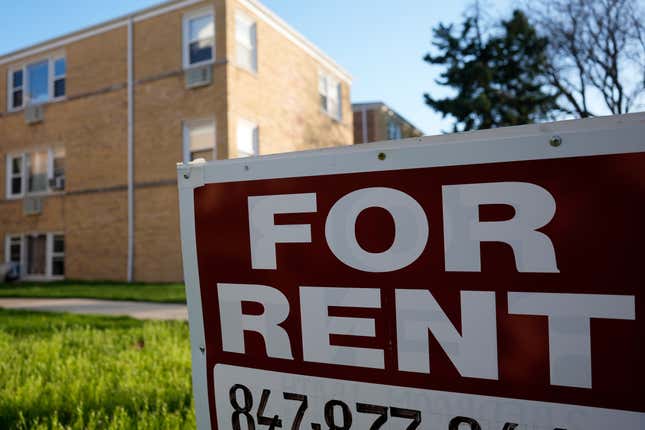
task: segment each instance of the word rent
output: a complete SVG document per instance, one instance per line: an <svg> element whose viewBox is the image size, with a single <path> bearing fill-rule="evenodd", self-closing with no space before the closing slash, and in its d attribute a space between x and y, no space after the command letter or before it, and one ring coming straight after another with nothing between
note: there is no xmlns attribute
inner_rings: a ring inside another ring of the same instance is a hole
<svg viewBox="0 0 645 430"><path fill-rule="evenodd" d="M552 385L585 388L592 388L591 343L591 318L635 320L635 297L627 295L581 294L521 292L506 293L507 309L496 309L496 292L460 290L461 325L458 331L433 296L429 285L424 289L395 289L397 366L399 371L430 374L432 363L428 334L436 339L461 376L494 380L498 379L497 313L545 317L548 321L548 346L550 365L550 381ZM517 271L529 273L559 273L555 249L550 238L539 230L552 220L556 212L556 201L546 189L534 184L522 182L495 182L442 186L445 272L481 272L480 243L485 242L503 242L512 248ZM410 195L392 188L374 187L353 191L336 201L326 216L324 228L327 245L336 258L353 269L374 273L391 272L405 268L417 260L427 247L430 227L424 208ZM304 361L379 369L385 369L385 355L383 349L332 345L330 335L375 337L376 319L329 316L329 307L381 308L381 290L377 288L355 288L325 287L302 285L299 289L303 355ZM263 337L267 355L274 358L293 359L289 332L281 326L290 314L289 300L279 289L266 285L218 283L218 291L223 350L230 352L245 353L244 331L254 331ZM275 214L312 213L317 211L316 193L254 196L247 198L252 269L277 270L276 244L311 243L311 226L306 224L274 224ZM391 215L395 228L394 240L386 251L375 253L365 251L358 242L354 230L360 212L373 207L385 209ZM510 206L516 211L512 218L501 221L479 221L479 206L493 204ZM262 303L263 312L257 316L242 312L242 302Z"/></svg>

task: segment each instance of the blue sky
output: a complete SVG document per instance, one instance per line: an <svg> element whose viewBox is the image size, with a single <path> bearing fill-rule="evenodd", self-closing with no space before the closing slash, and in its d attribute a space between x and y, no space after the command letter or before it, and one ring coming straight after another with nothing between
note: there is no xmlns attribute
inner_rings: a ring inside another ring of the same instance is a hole
<svg viewBox="0 0 645 430"><path fill-rule="evenodd" d="M460 22L463 11L472 2L468 0L402 0L395 2L388 0L328 0L324 1L280 0L262 0L265 4L350 72L353 76L352 97L353 102L384 101L427 134L437 134L450 128L450 121L435 113L423 103L423 93L428 91L435 95L446 94L446 90L433 82L439 72L421 60L430 47L431 28L441 22ZM158 0L87 0L83 2L76 0L23 0L4 7L0 16L0 54L5 53L158 3ZM490 0L486 2L489 15L508 14L511 0Z"/></svg>

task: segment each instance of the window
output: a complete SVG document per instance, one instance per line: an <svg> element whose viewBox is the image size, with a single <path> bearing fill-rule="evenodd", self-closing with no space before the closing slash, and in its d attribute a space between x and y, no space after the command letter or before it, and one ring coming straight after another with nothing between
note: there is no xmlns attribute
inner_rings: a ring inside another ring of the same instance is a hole
<svg viewBox="0 0 645 430"><path fill-rule="evenodd" d="M6 194L8 198L14 198L21 197L26 194L41 194L56 191L60 191L64 189L65 168L65 152L64 148L57 148L10 155L7 158L7 181Z"/></svg>
<svg viewBox="0 0 645 430"><path fill-rule="evenodd" d="M16 235L9 235L6 239L6 261L18 264L18 274L23 276L26 279L63 279L65 272L65 244L64 235L59 233L32 233L34 234Z"/></svg>
<svg viewBox="0 0 645 430"><path fill-rule="evenodd" d="M65 244L63 235L58 234L52 236L53 240L51 256L51 271L53 276L64 276L65 272L64 267L64 262Z"/></svg>
<svg viewBox="0 0 645 430"><path fill-rule="evenodd" d="M27 66L28 99L30 103L35 104L46 102L49 97L49 61L43 61L38 63L32 64Z"/></svg>
<svg viewBox="0 0 645 430"><path fill-rule="evenodd" d="M252 122L242 119L238 119L237 128L237 157L244 157L259 155L259 139L258 126Z"/></svg>
<svg viewBox="0 0 645 430"><path fill-rule="evenodd" d="M48 185L48 169L49 151L39 151L41 152L26 153L27 193L41 193L47 191Z"/></svg>
<svg viewBox="0 0 645 430"><path fill-rule="evenodd" d="M20 108L23 104L23 70L19 70L17 71L11 72L10 76L12 83L12 92L10 96L11 98L10 104L11 108Z"/></svg>
<svg viewBox="0 0 645 430"><path fill-rule="evenodd" d="M24 185L23 179L25 167L24 164L24 154L16 156L9 156L7 159L7 196L10 197L21 196L24 192Z"/></svg>
<svg viewBox="0 0 645 430"><path fill-rule="evenodd" d="M236 55L237 64L238 66L253 72L257 72L257 35L256 37L257 28L256 23L249 17L238 11L235 18Z"/></svg>
<svg viewBox="0 0 645 430"><path fill-rule="evenodd" d="M54 63L53 91L53 97L56 98L64 97L66 90L66 59L63 57L55 60Z"/></svg>
<svg viewBox="0 0 645 430"><path fill-rule="evenodd" d="M188 122L184 124L184 161L192 161L199 158L207 160L213 160L216 140L215 133L215 122L211 120L201 120Z"/></svg>
<svg viewBox="0 0 645 430"><path fill-rule="evenodd" d="M20 266L22 259L22 236L7 236L6 253L6 262L13 263L18 266L15 275L19 277L20 275Z"/></svg>
<svg viewBox="0 0 645 430"><path fill-rule="evenodd" d="M22 108L27 104L39 104L52 100L64 98L66 91L66 61L65 57L56 57L27 64L17 69L10 70L8 75L10 92L8 99L9 110L14 110Z"/></svg>
<svg viewBox="0 0 645 430"><path fill-rule="evenodd" d="M333 118L340 121L342 117L342 103L341 84L327 75L321 74L319 76L319 88L318 86L321 109Z"/></svg>
<svg viewBox="0 0 645 430"><path fill-rule="evenodd" d="M203 12L189 14L184 17L184 67L186 68L212 62L214 60L215 40L214 15L212 11L207 12Z"/></svg>
<svg viewBox="0 0 645 430"><path fill-rule="evenodd" d="M402 133L400 124L395 120L393 118L389 118L388 120L387 127L387 136L388 140L394 140L401 139L402 137Z"/></svg>
<svg viewBox="0 0 645 430"><path fill-rule="evenodd" d="M57 148L52 151L52 172L50 176L50 185L53 183L55 188L65 188L61 186L60 180L64 180L65 176L65 163L66 153L64 148Z"/></svg>

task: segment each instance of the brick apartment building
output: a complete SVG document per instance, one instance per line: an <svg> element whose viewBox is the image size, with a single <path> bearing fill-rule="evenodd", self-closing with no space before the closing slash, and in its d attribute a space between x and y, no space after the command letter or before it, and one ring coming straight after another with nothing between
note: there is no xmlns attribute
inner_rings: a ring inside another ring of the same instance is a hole
<svg viewBox="0 0 645 430"><path fill-rule="evenodd" d="M19 263L22 279L45 280L61 279L159 281L182 281L175 163L187 158L220 159L351 144L353 136L349 75L332 60L256 0L174 0L0 57L0 191L0 239L0 261Z"/></svg>
<svg viewBox="0 0 645 430"><path fill-rule="evenodd" d="M354 141L356 144L387 140L394 140L406 138L419 137L424 134L407 120L385 104L381 102L370 102L368 103L356 103L352 105L354 121Z"/></svg>

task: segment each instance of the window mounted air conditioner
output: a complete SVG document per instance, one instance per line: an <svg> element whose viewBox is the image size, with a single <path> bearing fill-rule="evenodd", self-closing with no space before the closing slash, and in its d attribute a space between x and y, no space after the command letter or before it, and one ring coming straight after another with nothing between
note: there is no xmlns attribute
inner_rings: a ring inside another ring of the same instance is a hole
<svg viewBox="0 0 645 430"><path fill-rule="evenodd" d="M38 123L44 121L44 109L43 105L37 104L36 105L28 104L24 110L25 122L29 125Z"/></svg>
<svg viewBox="0 0 645 430"><path fill-rule="evenodd" d="M49 181L49 185L50 189L57 191L60 191L65 189L65 177L63 176L56 176L58 177L50 178Z"/></svg>
<svg viewBox="0 0 645 430"><path fill-rule="evenodd" d="M193 68L191 68L185 71L185 85L187 89L210 85L212 82L212 65L207 65Z"/></svg>
<svg viewBox="0 0 645 430"><path fill-rule="evenodd" d="M42 199L39 197L25 197L23 200L23 211L25 215L38 215L42 213Z"/></svg>

